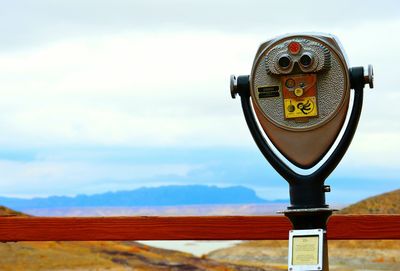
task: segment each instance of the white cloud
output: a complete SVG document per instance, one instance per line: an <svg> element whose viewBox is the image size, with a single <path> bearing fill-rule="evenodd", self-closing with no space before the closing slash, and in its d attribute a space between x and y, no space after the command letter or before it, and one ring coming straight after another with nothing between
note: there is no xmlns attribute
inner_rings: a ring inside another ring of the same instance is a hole
<svg viewBox="0 0 400 271"><path fill-rule="evenodd" d="M0 54L0 93L2 97L0 104L2 134L0 138L0 145L67 145L74 144L134 146L177 146L181 145L200 146L214 145L233 146L253 144L243 120L239 100L230 100L228 78L230 73L243 74L249 73L254 51L262 40L259 34L237 34L208 31L186 32L139 32L135 31L105 36L72 39L51 43L39 49ZM398 77L392 76L396 58L389 50L381 50L383 38L389 48L398 48L400 39L389 34L400 27L400 21L383 21L379 24L360 24L347 29L338 29L337 33L343 40L352 62L371 61L376 67L376 88L365 96L366 103L359 133L371 133L368 129L374 122L374 136L379 138L376 129L385 134L391 133L389 140L393 140L400 129L381 125L388 122L395 123L400 113L394 111L388 115L387 107L396 107L397 96L386 88L398 85ZM369 29L369 35L375 38L368 42L368 47L362 40L365 28ZM393 148L398 150L398 145Z"/></svg>
<svg viewBox="0 0 400 271"><path fill-rule="evenodd" d="M236 36L226 36L212 33L177 33L152 35L140 33L112 36L107 39L76 40L53 44L38 51L21 52L10 55L0 55L0 73L4 76L0 81L2 99L0 103L3 111L1 126L8 132L1 137L1 142L6 145L19 144L71 144L82 143L86 144L149 145L179 145L182 140L185 144L196 145L234 144L239 136L247 135L240 114L233 114L239 111L238 102L230 100L228 82L229 74L226 67L231 67L232 71L247 70L239 66L250 66L251 61L237 58L246 43L250 41L249 48L255 40L249 37L244 40ZM239 131L234 138L230 139L228 135L233 131Z"/></svg>

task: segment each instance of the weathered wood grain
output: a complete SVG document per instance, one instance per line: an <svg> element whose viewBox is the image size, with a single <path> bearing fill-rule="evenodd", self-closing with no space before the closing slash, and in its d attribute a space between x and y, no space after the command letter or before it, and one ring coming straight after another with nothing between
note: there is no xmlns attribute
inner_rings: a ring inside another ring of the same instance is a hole
<svg viewBox="0 0 400 271"><path fill-rule="evenodd" d="M0 241L6 242L11 241L89 241L108 240L112 241L123 240L265 240L283 240L288 238L288 232L292 226L285 216L211 216L201 217L194 217L68 217L8 217L0 218ZM333 215L328 224L328 239L400 239L400 215Z"/></svg>
<svg viewBox="0 0 400 271"><path fill-rule="evenodd" d="M400 239L400 215L333 215L328 222L328 227L327 231L328 239L343 240L380 240L378 239L396 240Z"/></svg>

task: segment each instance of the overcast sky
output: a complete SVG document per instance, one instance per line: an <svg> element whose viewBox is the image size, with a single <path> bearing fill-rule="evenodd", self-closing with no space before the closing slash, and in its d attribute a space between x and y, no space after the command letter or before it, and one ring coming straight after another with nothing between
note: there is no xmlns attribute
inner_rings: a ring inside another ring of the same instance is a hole
<svg viewBox="0 0 400 271"><path fill-rule="evenodd" d="M400 119L399 92L400 5L397 1L169 1L2 1L0 13L0 195L21 197L89 193L171 184L186 184L243 185L254 188L261 197L270 198L288 198L287 185L266 163L252 140L243 118L239 100L231 100L229 92L229 74L249 74L254 55L260 43L281 34L312 31L336 34L342 43L352 66L373 64L375 69L375 89L366 89L364 109L358 130L349 151L328 183L332 186L331 201L350 202L372 194L399 188Z"/></svg>

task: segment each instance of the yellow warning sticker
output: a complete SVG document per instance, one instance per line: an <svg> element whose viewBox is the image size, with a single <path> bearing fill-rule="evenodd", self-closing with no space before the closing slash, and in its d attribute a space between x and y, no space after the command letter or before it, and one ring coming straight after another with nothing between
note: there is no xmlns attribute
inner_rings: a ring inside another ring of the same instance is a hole
<svg viewBox="0 0 400 271"><path fill-rule="evenodd" d="M289 119L291 118L295 118L314 117L318 115L317 105L315 96L310 96L312 97L306 97L299 99L300 98L294 99L284 99L284 104L285 118Z"/></svg>

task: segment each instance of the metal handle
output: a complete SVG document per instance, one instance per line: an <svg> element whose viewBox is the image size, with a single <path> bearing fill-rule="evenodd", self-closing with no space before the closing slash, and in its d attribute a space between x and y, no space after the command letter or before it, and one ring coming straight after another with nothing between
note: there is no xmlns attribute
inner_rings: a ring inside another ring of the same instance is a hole
<svg viewBox="0 0 400 271"><path fill-rule="evenodd" d="M230 90L231 96L234 100L235 99L237 94L238 94L237 89L237 80L235 75L231 75L230 78Z"/></svg>
<svg viewBox="0 0 400 271"><path fill-rule="evenodd" d="M373 67L371 64L369 65L368 66L367 74L365 75L364 76L364 83L369 85L370 90L371 89L374 88L374 76Z"/></svg>

